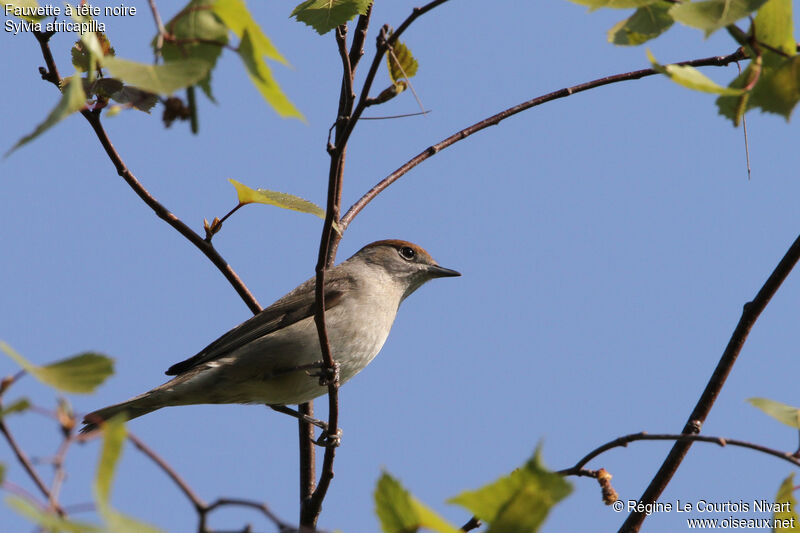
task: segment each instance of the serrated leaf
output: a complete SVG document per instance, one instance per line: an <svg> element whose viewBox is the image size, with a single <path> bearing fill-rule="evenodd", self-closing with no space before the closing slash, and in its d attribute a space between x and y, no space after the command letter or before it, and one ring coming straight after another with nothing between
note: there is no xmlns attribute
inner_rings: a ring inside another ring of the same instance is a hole
<svg viewBox="0 0 800 533"><path fill-rule="evenodd" d="M755 34L760 42L782 51L790 56L794 56L796 52L796 45L794 37L792 6L792 0L768 0L758 11L755 18Z"/></svg>
<svg viewBox="0 0 800 533"><path fill-rule="evenodd" d="M694 67L672 64L664 66L659 64L649 50L647 50L647 56L655 70L664 74L678 84L691 89L703 92L733 96L742 94L742 89L729 88L721 86L717 84Z"/></svg>
<svg viewBox="0 0 800 533"><path fill-rule="evenodd" d="M4 342L0 341L0 348L30 374L43 383L62 391L74 393L90 393L113 373L113 360L104 355L88 352L44 366L38 366L31 363Z"/></svg>
<svg viewBox="0 0 800 533"><path fill-rule="evenodd" d="M487 533L524 533L536 531L554 505L568 495L572 489L571 485L560 476L547 470L542 463L540 448L537 449L533 457L522 467L477 490L463 492L448 501L464 507L482 520L490 524Z"/></svg>
<svg viewBox="0 0 800 533"><path fill-rule="evenodd" d="M1 419L10 414L20 413L30 408L31 404L27 398L22 398L13 402L7 406L0 408L0 419Z"/></svg>
<svg viewBox="0 0 800 533"><path fill-rule="evenodd" d="M751 404L777 420L791 427L800 428L800 409L778 402L765 398L749 398L747 401Z"/></svg>
<svg viewBox="0 0 800 533"><path fill-rule="evenodd" d="M608 41L617 45L639 45L660 35L672 26L674 20L668 13L672 3L663 0L652 4L640 7L629 17L621 21L608 31Z"/></svg>
<svg viewBox="0 0 800 533"><path fill-rule="evenodd" d="M213 11L231 31L241 39L245 30L249 32L255 51L260 54L270 59L275 60L287 65L289 64L266 35L258 24L252 17L243 0L216 0L211 7Z"/></svg>
<svg viewBox="0 0 800 533"><path fill-rule="evenodd" d="M759 9L767 0L707 0L696 2L682 2L674 5L669 12L675 20L688 26L704 30L707 37L718 29L729 25Z"/></svg>
<svg viewBox="0 0 800 533"><path fill-rule="evenodd" d="M394 478L384 471L378 481L374 495L377 515L381 523L381 529L386 533L407 533L416 531L420 528L424 528L441 533L458 533L460 530L446 521L433 511L417 500Z"/></svg>
<svg viewBox="0 0 800 533"><path fill-rule="evenodd" d="M5 503L19 514L36 524L43 530L53 533L58 533L62 532L71 533L97 533L102 532L100 528L90 523L74 521L63 518L52 512L47 512L42 510L25 499L10 494L5 500Z"/></svg>
<svg viewBox="0 0 800 533"><path fill-rule="evenodd" d="M291 194L278 192L265 189L253 189L233 179L229 179L235 188L237 192L238 199L241 204L258 203L269 205L273 205L282 208L297 211L314 215L324 220L325 216L325 210L312 202Z"/></svg>
<svg viewBox="0 0 800 533"><path fill-rule="evenodd" d="M82 38L76 41L71 50L71 57L73 66L77 69L86 72L90 70L91 54L88 49ZM115 49L111 46L106 34L99 32L90 33L95 38L97 47L94 52L101 54L99 57L109 55L115 55ZM86 39L91 38L87 32Z"/></svg>
<svg viewBox="0 0 800 533"><path fill-rule="evenodd" d="M123 86L120 90L110 95L111 99L121 104L129 106L144 112L149 113L152 108L158 101L158 96L152 93L128 86Z"/></svg>
<svg viewBox="0 0 800 533"><path fill-rule="evenodd" d="M160 65L153 65L135 62L114 57L108 57L103 60L103 65L115 78L119 79L136 88L153 93L169 95L177 90L195 84L206 76L211 66L208 62L200 59L191 59L171 61Z"/></svg>
<svg viewBox="0 0 800 533"><path fill-rule="evenodd" d="M589 7L593 11L600 8L611 8L615 9L636 8L655 3L661 0L570 0L571 2Z"/></svg>
<svg viewBox="0 0 800 533"><path fill-rule="evenodd" d="M763 111L782 115L788 120L800 97L800 56L786 58L772 52L766 51L761 59L757 58L753 60L743 72L731 83L731 87L752 87L751 91L739 99L724 96L717 99L717 104L720 114L729 118L737 125L742 114L749 109L759 108Z"/></svg>
<svg viewBox="0 0 800 533"><path fill-rule="evenodd" d="M794 490L793 473L781 482L775 501L777 505L773 515L773 532L779 532L796 533L800 532L800 520L795 510L797 503L793 495Z"/></svg>
<svg viewBox="0 0 800 533"><path fill-rule="evenodd" d="M216 0L193 0L164 26L167 30L178 42L164 42L161 49L162 56L166 62L170 62L190 58L206 61L210 66L207 75L197 83L213 102L210 84L211 73L224 47L229 42L228 35L228 28L212 10ZM150 42L155 51L158 43L158 35Z"/></svg>
<svg viewBox="0 0 800 533"><path fill-rule="evenodd" d="M314 29L321 35L325 34L340 25L344 24L358 15L366 14L368 7L372 4L372 0L307 0L296 6L290 15Z"/></svg>
<svg viewBox="0 0 800 533"><path fill-rule="evenodd" d="M63 89L59 102L48 115L43 122L36 127L33 132L23 137L11 148L3 155L6 157L19 148L34 139L53 126L71 114L82 109L86 104L86 96L83 90L80 74L77 73L68 80L64 80L65 82L69 81Z"/></svg>
<svg viewBox="0 0 800 533"><path fill-rule="evenodd" d="M265 62L262 56L255 47L249 31L245 29L237 51L245 66L251 80L264 98L281 117L292 117L305 120L303 116L294 106L282 91L273 77L270 69Z"/></svg>
<svg viewBox="0 0 800 533"><path fill-rule="evenodd" d="M409 50L406 45L398 41L393 44L391 49L387 51L387 65L390 77L393 83L397 83L400 79L406 79L412 77L417 73L418 67L418 63Z"/></svg>

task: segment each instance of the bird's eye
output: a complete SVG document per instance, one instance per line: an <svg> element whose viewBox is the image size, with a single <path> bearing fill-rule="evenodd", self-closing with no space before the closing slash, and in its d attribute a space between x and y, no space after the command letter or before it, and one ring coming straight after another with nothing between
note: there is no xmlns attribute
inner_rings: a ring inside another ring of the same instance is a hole
<svg viewBox="0 0 800 533"><path fill-rule="evenodd" d="M399 253L404 259L411 260L415 258L416 254L415 250L413 248L406 246L399 248Z"/></svg>

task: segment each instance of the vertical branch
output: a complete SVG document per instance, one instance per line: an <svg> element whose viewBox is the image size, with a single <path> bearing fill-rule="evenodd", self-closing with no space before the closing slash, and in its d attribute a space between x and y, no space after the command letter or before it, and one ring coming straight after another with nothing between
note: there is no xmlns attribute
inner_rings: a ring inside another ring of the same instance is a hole
<svg viewBox="0 0 800 533"><path fill-rule="evenodd" d="M682 432L685 436L699 433L735 362L754 324L789 274L800 258L800 236L798 236L752 301L745 304L741 317L718 364L690 416ZM639 500L643 504L656 502L678 468L693 442L684 440L676 442L662 465ZM647 515L639 511L630 514L619 530L621 533L638 532Z"/></svg>

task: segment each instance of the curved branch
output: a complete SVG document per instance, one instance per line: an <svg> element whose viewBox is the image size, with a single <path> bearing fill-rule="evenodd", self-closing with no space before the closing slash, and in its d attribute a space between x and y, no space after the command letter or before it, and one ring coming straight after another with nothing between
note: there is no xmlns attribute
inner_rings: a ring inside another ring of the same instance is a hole
<svg viewBox="0 0 800 533"><path fill-rule="evenodd" d="M344 230L359 212L382 191L417 165L446 148L490 126L497 125L503 120L528 109L548 102L602 86L619 82L639 79L659 73L649 68L608 76L549 93L516 105L478 122L462 130L431 146L411 159L379 182L356 202L350 208L342 218L339 225ZM724 66L747 57L740 48L735 52L726 56L717 56L680 62L676 64L696 67L701 66Z"/></svg>
<svg viewBox="0 0 800 533"><path fill-rule="evenodd" d="M199 249L220 271L233 287L254 315L261 310L261 306L233 269L208 241L195 232L153 197L126 166L121 157L112 144L100 120L99 112L85 110L80 112L91 126L119 175L131 188L155 213L158 217L165 221Z"/></svg>
<svg viewBox="0 0 800 533"><path fill-rule="evenodd" d="M776 292L800 259L800 236L798 236L752 301L745 304L741 317L720 360L681 433L690 435L699 433L746 340L751 329ZM666 487L688 451L692 443L691 439L682 439L675 443L662 465L639 500L643 503L655 502ZM621 532L637 532L646 517L644 513L635 512L630 514L619 530Z"/></svg>
<svg viewBox="0 0 800 533"><path fill-rule="evenodd" d="M626 447L629 443L639 441L667 441L690 442L703 442L714 443L724 447L728 445L750 449L770 455L789 462L795 466L800 467L800 459L791 453L778 450L757 444L736 439L730 439L722 437L699 435L675 434L649 434L642 432L623 436L608 442L596 448L590 452L573 466L555 472L566 477L574 475L596 477L584 471L584 466L590 461L609 450L619 447Z"/></svg>

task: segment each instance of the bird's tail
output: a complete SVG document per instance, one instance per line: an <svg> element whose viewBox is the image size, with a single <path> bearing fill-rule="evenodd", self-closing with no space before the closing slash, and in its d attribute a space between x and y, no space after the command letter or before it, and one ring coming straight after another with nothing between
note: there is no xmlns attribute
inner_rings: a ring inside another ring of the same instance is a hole
<svg viewBox="0 0 800 533"><path fill-rule="evenodd" d="M163 407L165 405L155 402L151 391L126 401L100 409L86 415L83 419L84 427L79 431L82 433L87 433L95 430L104 422L121 413L129 420L142 416Z"/></svg>

